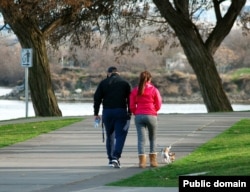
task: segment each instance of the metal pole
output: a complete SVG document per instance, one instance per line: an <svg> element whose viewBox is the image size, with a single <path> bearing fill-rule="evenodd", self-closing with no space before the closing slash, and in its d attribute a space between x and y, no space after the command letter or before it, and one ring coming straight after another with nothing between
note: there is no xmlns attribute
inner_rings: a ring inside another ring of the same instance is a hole
<svg viewBox="0 0 250 192"><path fill-rule="evenodd" d="M25 94L26 108L26 119L28 116L28 104L29 100L28 95L28 69L30 68L26 67L25 68Z"/></svg>

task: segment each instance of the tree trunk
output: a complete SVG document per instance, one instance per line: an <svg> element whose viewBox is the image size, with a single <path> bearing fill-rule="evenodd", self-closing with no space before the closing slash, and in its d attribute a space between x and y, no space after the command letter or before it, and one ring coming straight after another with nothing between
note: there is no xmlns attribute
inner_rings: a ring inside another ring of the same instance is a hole
<svg viewBox="0 0 250 192"><path fill-rule="evenodd" d="M189 38L182 38L183 36L179 38L185 53L197 77L203 99L206 106L208 112L222 112L233 111L232 107L227 96L224 92L221 79L216 68L214 60L212 56L204 46L204 44L200 42L197 38L196 39L193 32L184 34L190 34Z"/></svg>
<svg viewBox="0 0 250 192"><path fill-rule="evenodd" d="M34 52L33 55L33 67L30 68L29 73L29 85L31 93L31 97L34 109L36 116L62 116L62 114L58 106L57 100L54 93L52 86L50 69L49 66L46 49L45 42L42 35L36 34L31 34L31 41Z"/></svg>
<svg viewBox="0 0 250 192"><path fill-rule="evenodd" d="M186 26L185 30L180 30L176 32L185 53L189 62L193 69L197 77L202 96L208 112L222 112L233 111L231 104L225 92L224 92L221 79L217 70L215 64L213 57L209 51L206 48L204 44L199 37L196 36L196 32L193 27L189 28Z"/></svg>
<svg viewBox="0 0 250 192"><path fill-rule="evenodd" d="M58 106L57 100L52 87L51 75L48 60L46 48L45 41L43 34L37 26L27 17L15 18L15 15L12 15L11 12L6 11L2 10L2 13L6 21L9 21L9 24L14 32L18 38L22 48L32 48L33 52L33 66L29 68L29 85L31 96L32 101L36 117L37 116L62 116L61 111Z"/></svg>
<svg viewBox="0 0 250 192"><path fill-rule="evenodd" d="M174 30L181 44L189 62L193 69L197 77L204 103L205 103L208 112L222 112L233 111L231 104L228 98L223 89L222 82L219 75L215 65L214 59L212 54L215 52L211 51L216 49L220 43L214 44L210 44L210 47L205 45L200 35L198 30L195 26L190 19L188 8L189 1L174 1L176 7L173 7L169 0L152 0L156 5L160 11L162 15ZM223 32L221 36L225 36L229 29ZM231 24L233 20L229 23Z"/></svg>

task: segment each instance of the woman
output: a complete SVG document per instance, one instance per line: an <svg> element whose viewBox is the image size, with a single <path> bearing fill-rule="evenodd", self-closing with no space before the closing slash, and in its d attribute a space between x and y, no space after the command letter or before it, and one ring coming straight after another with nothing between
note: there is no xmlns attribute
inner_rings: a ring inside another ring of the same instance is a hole
<svg viewBox="0 0 250 192"><path fill-rule="evenodd" d="M150 147L150 151L149 155L150 159L150 167L158 167L157 158L157 154L155 149L156 147L156 141L157 119L157 113L160 109L162 104L162 99L158 89L151 83L151 78L152 80L151 74L147 71L143 71L145 72L141 72L138 86L134 88L130 94L130 108L131 112L135 115L135 124L137 131L138 142L138 146L139 168L146 168L145 140L146 142L146 129L148 130L148 134Z"/></svg>

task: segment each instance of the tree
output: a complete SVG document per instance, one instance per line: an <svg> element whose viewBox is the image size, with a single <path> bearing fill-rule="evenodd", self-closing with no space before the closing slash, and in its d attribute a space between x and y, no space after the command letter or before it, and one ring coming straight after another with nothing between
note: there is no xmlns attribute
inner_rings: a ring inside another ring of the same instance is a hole
<svg viewBox="0 0 250 192"><path fill-rule="evenodd" d="M213 0L213 6L216 16L217 21L216 24L209 34L206 40L204 41L197 27L192 20L189 8L192 1L184 0L174 0L172 5L169 0L153 0L153 1L162 15L174 30L183 48L188 60L194 71L197 77L204 102L207 108L208 112L232 111L231 105L223 89L221 80L217 71L213 57L214 54L223 40L229 33L233 26L237 17L241 11L247 0L242 0L232 1L224 16L221 13L220 5L224 0Z"/></svg>
<svg viewBox="0 0 250 192"><path fill-rule="evenodd" d="M162 48L164 43L168 43L167 34L171 34L174 33L178 39L191 66L196 74L202 96L208 112L220 112L233 111L231 104L223 89L222 82L216 67L215 62L213 57L216 51L224 39L229 33L246 2L246 0L215 0L211 1L187 0L152 0L157 9L152 8L151 1L144 0L140 0L140 5L134 6L124 9L124 13L126 17L131 16L135 18L146 21L151 24L154 22L160 24L160 28L156 28L156 24L153 24L155 30L154 32L160 31L161 35L165 32L165 36L159 44ZM207 25L206 27L197 19L202 12L209 9L213 9L216 17L216 23ZM226 2L230 4L225 9L225 13L221 5ZM162 29L168 24L171 28Z"/></svg>
<svg viewBox="0 0 250 192"><path fill-rule="evenodd" d="M29 70L29 84L33 106L36 116L62 116L62 113L58 106L57 100L52 87L50 71L46 47L48 40L53 46L60 42L63 38L67 41L77 44L81 44L82 39L86 44L91 44L91 36L92 28L97 22L98 15L107 14L110 8L112 1L71 0L65 0L63 1L51 0L0 0L0 11L3 16L5 24L0 29L9 28L15 33L20 43L22 48L33 48L33 65Z"/></svg>
<svg viewBox="0 0 250 192"><path fill-rule="evenodd" d="M15 0L13 1L5 0L0 1L0 12L2 12L6 24L8 24L17 36L23 48L34 48L33 65L29 79L32 99L36 115L41 116L60 116L61 112L57 105L56 99L51 84L50 74L46 50L46 40L53 44L57 44L63 38L77 44L81 44L82 41L89 45L92 43L93 31L97 30L108 35L111 42L117 40L122 42L121 47L115 47L114 51L122 55L127 51L135 50L138 51L135 41L140 36L138 30L143 27L142 33L159 33L162 37L159 42L159 46L154 50L159 51L163 48L165 43L169 43L168 35L177 36L190 64L196 75L204 102L207 108L208 112L229 111L233 110L229 100L223 89L221 80L215 65L213 56L223 40L229 33L247 0L215 0L211 1L205 0L125 0L108 1L96 0L66 0L62 1L50 0L51 1L43 0ZM216 24L205 29L200 28L201 24L195 19L196 15L207 9L213 8L217 19ZM225 2L229 2L228 8L223 14L220 5ZM151 8L152 1L156 7L156 10ZM151 26L145 26L146 21ZM206 37L203 31L207 32ZM168 23L171 28L167 27ZM110 34L114 34L113 38Z"/></svg>

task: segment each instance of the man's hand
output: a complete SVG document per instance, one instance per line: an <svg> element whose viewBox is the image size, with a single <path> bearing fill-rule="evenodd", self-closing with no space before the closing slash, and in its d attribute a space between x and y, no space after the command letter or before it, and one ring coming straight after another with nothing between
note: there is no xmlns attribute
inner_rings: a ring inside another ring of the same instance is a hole
<svg viewBox="0 0 250 192"><path fill-rule="evenodd" d="M101 120L101 118L98 114L96 117L95 115L95 120Z"/></svg>
<svg viewBox="0 0 250 192"><path fill-rule="evenodd" d="M99 116L95 116L94 122L94 126L95 128L99 127L100 121L101 121L101 117Z"/></svg>

